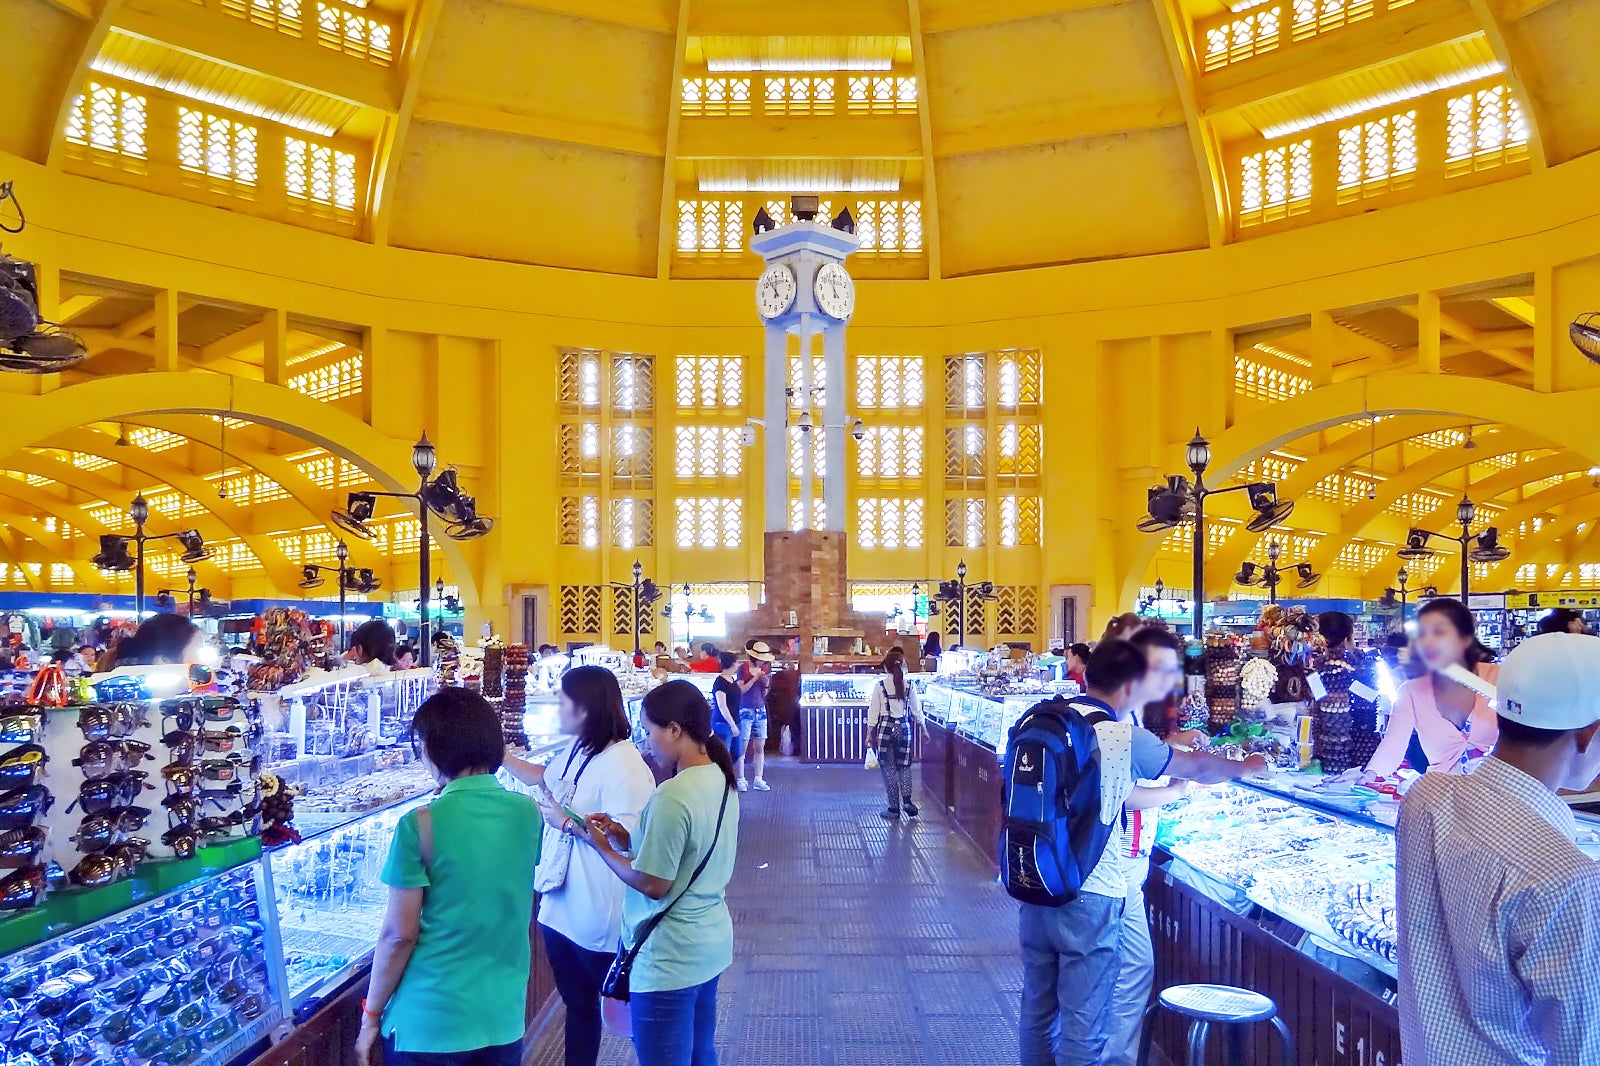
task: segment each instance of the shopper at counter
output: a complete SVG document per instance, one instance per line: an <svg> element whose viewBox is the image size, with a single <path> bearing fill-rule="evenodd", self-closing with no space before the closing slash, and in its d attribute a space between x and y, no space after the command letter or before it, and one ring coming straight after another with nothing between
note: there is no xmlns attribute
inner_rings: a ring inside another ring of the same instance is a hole
<svg viewBox="0 0 1600 1066"><path fill-rule="evenodd" d="M185 617L174 614L156 614L146 619L132 634L126 635L109 651L104 669L133 665L180 665L196 661L205 640L200 629Z"/></svg>
<svg viewBox="0 0 1600 1066"><path fill-rule="evenodd" d="M734 653L725 651L719 654L719 664L721 672L713 685L711 703L713 731L729 748L736 767L740 764L743 752L743 744L739 719L741 694L737 682L739 659Z"/></svg>
<svg viewBox="0 0 1600 1066"><path fill-rule="evenodd" d="M416 650L409 644L398 645L395 653L393 669L398 671L413 669L416 665Z"/></svg>
<svg viewBox="0 0 1600 1066"><path fill-rule="evenodd" d="M711 731L710 708L702 694L688 681L670 681L645 695L642 716L649 733L650 749L675 775L656 790L645 807L637 834L605 814L589 818L593 847L627 887L621 944L636 951L630 981L634 1043L640 1066L704 1066L715 1062L716 997L719 978L733 960L733 926L724 891L733 874L737 849L740 805L730 752Z"/></svg>
<svg viewBox="0 0 1600 1066"><path fill-rule="evenodd" d="M443 689L423 703L414 716L411 735L421 761L442 789L436 800L401 817L381 877L391 893L374 955L356 1050L358 1064L369 1066L373 1047L382 1038L384 1066L520 1066L530 960L527 930L533 912L532 878L540 853L540 814L532 800L504 790L494 776L505 756L499 716L481 696L458 688Z"/></svg>
<svg viewBox="0 0 1600 1066"><path fill-rule="evenodd" d="M720 672L719 660L720 656L719 650L713 643L707 642L700 645L700 654L689 666L690 672L701 673L715 673Z"/></svg>
<svg viewBox="0 0 1600 1066"><path fill-rule="evenodd" d="M1538 622L1538 630L1539 634L1559 633L1586 634L1588 629L1581 613L1571 609L1562 608L1553 610Z"/></svg>
<svg viewBox="0 0 1600 1066"><path fill-rule="evenodd" d="M1511 652L1498 678L1499 742L1492 756L1468 776L1424 775L1403 802L1397 830L1396 875L1400 1020L1403 1052L1407 1066L1575 1066L1600 1062L1600 866L1575 847L1575 819L1556 789L1587 790L1600 772L1600 661L1591 638L1566 633L1535 636Z"/></svg>
<svg viewBox="0 0 1600 1066"><path fill-rule="evenodd" d="M1477 640L1475 622L1471 611L1456 599L1433 599L1421 608L1413 654L1421 660L1427 672L1401 686L1379 747L1365 768L1377 777L1392 775L1404 760L1414 733L1427 760L1427 769L1459 774L1469 761L1493 750L1498 734L1495 716L1482 695L1449 679L1443 672L1454 664L1473 671L1492 684L1499 675L1491 652Z"/></svg>
<svg viewBox="0 0 1600 1066"><path fill-rule="evenodd" d="M371 619L356 628L350 635L349 648L344 656L352 663L362 666L373 676L383 676L395 668L396 638L394 630L385 622L380 619Z"/></svg>
<svg viewBox="0 0 1600 1066"><path fill-rule="evenodd" d="M559 730L573 740L543 767L508 752L503 765L514 778L533 787L543 815L543 846L533 885L540 893L539 928L565 1010L565 1066L596 1066L602 1029L600 986L614 954L621 923L624 889L594 849L574 843L588 838L587 826L570 821L563 806L585 816L605 811L631 832L637 827L639 817L654 788L654 778L632 740L617 676L600 666L580 666L561 677L558 710Z"/></svg>
<svg viewBox="0 0 1600 1066"><path fill-rule="evenodd" d="M1077 683L1080 693L1086 689L1086 682L1085 673L1088 659L1091 653L1091 648L1087 643L1079 642L1071 645L1066 649L1065 662L1065 679Z"/></svg>
<svg viewBox="0 0 1600 1066"><path fill-rule="evenodd" d="M1110 843L1074 900L1060 907L1020 904L1019 930L1023 968L1020 1027L1021 1066L1099 1066L1108 1049L1111 1004L1120 972L1120 946L1129 891L1126 867ZM1165 776L1200 783L1218 783L1267 770L1266 760L1257 754L1238 762L1201 752L1170 748L1152 733L1136 726L1116 744L1108 731L1127 727L1126 720L1140 704L1148 671L1147 654L1126 640L1103 640L1087 663L1088 695L1075 701L1085 713L1100 711L1122 721L1101 722L1095 728L1104 749L1126 751L1126 781L1106 773L1102 778L1102 810L1108 801L1120 808L1139 780L1153 780Z"/></svg>
<svg viewBox="0 0 1600 1066"><path fill-rule="evenodd" d="M746 758L753 753L753 775L749 785L758 791L770 791L770 786L764 777L765 747L769 734L768 695L771 683L771 667L777 656L765 641L752 640L746 644L747 662L740 667L737 683L741 693L739 714L741 742L745 746L735 767L739 792L747 788L744 771Z"/></svg>
<svg viewBox="0 0 1600 1066"><path fill-rule="evenodd" d="M918 695L905 678L905 652L898 647L890 650L883 662L886 677L878 681L868 698L867 729L869 741L876 751L885 786L888 804L881 816L897 822L903 812L910 817L918 816L919 810L913 799L912 753L913 749L913 725L926 737L927 727Z"/></svg>

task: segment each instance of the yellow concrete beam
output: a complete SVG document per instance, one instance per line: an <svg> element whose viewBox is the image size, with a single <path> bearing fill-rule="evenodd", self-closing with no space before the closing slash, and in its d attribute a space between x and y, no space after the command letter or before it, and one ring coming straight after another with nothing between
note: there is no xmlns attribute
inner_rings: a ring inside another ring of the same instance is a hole
<svg viewBox="0 0 1600 1066"><path fill-rule="evenodd" d="M1499 331L1480 331L1439 310L1437 294L1424 294L1424 299L1416 306L1402 305L1399 309L1404 313L1418 320L1421 333L1419 341L1423 360L1428 365L1429 353L1438 354L1437 344L1440 332L1468 345L1474 350L1490 355L1516 370L1533 373L1535 360L1526 352L1505 346L1496 336ZM1519 339L1523 336L1521 331L1515 331ZM1437 331L1430 328L1436 321Z"/></svg>
<svg viewBox="0 0 1600 1066"><path fill-rule="evenodd" d="M59 91L59 101L52 123L42 134L41 143L46 146L45 158L48 165L54 168L60 168L68 117L76 97L84 83L92 62L98 54L115 21L120 17L124 7L124 0L99 0L99 5L90 24L83 33L74 61Z"/></svg>
<svg viewBox="0 0 1600 1066"><path fill-rule="evenodd" d="M403 87L396 113L387 120L375 154L369 189L369 225L373 241L377 245L387 245L392 221L394 195L404 148L420 91L422 77L443 6L443 0L420 0L413 13L398 62L403 74Z"/></svg>
<svg viewBox="0 0 1600 1066"><path fill-rule="evenodd" d="M674 38L670 78L667 88L668 104L664 120L664 162L659 189L656 276L664 281L670 277L673 254L676 242L668 236L674 233L677 195L677 159L682 156L682 129L681 102L690 6L689 0L678 0L674 22Z"/></svg>
<svg viewBox="0 0 1600 1066"><path fill-rule="evenodd" d="M1436 3L1413 4L1351 26L1344 27L1205 74L1200 79L1200 113L1211 119L1321 81L1380 65L1412 52L1474 35L1482 31L1478 19L1467 0L1448 0Z"/></svg>
<svg viewBox="0 0 1600 1066"><path fill-rule="evenodd" d="M921 142L918 121L914 116L826 116L790 118L758 116L687 118L678 126L675 159L921 159Z"/></svg>
<svg viewBox="0 0 1600 1066"><path fill-rule="evenodd" d="M927 102L928 75L923 0L906 0L910 24L914 75L922 89L923 97L917 112L919 148L922 162L922 186L924 246L927 259L929 280L937 280L942 274L942 224L938 207L937 168L935 164L934 136L930 108Z"/></svg>
<svg viewBox="0 0 1600 1066"><path fill-rule="evenodd" d="M1201 115L1197 87L1199 72L1193 45L1193 25L1178 0L1154 0L1154 6L1178 94L1198 173L1210 247L1219 248L1225 239L1228 214L1225 174L1218 140L1210 122Z"/></svg>
<svg viewBox="0 0 1600 1066"><path fill-rule="evenodd" d="M177 0L126 0L115 22L118 28L194 55L275 78L315 93L386 113L394 113L399 107L399 92L387 67L346 56L316 43L315 39L298 39L267 31L215 9Z"/></svg>
<svg viewBox="0 0 1600 1066"><path fill-rule="evenodd" d="M642 155L663 156L665 151L664 132L621 129L565 116L539 115L510 111L487 105L425 97L416 101L413 115L414 119L561 143L569 143Z"/></svg>
<svg viewBox="0 0 1600 1066"><path fill-rule="evenodd" d="M1548 163L1547 147L1542 131L1546 123L1546 109L1543 102L1528 92L1527 80L1520 73L1529 66L1538 67L1544 56L1526 54L1525 50L1512 44L1491 0L1469 0L1470 6L1497 59L1505 69L1505 75L1516 98L1521 102L1524 121L1528 132L1528 152L1531 165L1535 170L1542 170Z"/></svg>
<svg viewBox="0 0 1600 1066"><path fill-rule="evenodd" d="M1532 299L1525 297L1497 297L1490 301L1494 306L1520 320L1528 327L1536 327L1536 309ZM1533 343L1530 332L1529 347Z"/></svg>
<svg viewBox="0 0 1600 1066"><path fill-rule="evenodd" d="M673 32L677 5L673 0L503 0L513 5L586 20L606 22L614 25L666 34Z"/></svg>

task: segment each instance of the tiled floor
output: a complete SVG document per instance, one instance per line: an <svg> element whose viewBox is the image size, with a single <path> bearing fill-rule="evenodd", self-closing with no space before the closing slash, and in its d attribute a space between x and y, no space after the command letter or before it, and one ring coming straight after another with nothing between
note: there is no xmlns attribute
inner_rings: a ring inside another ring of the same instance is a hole
<svg viewBox="0 0 1600 1066"><path fill-rule="evenodd" d="M774 792L744 795L737 872L728 893L736 930L735 962L720 985L719 1059L721 1066L1000 1066L1017 1061L1016 1025L1020 984L1014 904L995 881L991 867L937 809L924 805L922 819L892 825L878 815L884 804L879 775L851 767L825 768L790 763L768 766ZM530 1066L561 1066L562 1046L559 1014L529 1055ZM635 1061L630 1045L609 1036L600 1061L607 1066L625 1066Z"/></svg>

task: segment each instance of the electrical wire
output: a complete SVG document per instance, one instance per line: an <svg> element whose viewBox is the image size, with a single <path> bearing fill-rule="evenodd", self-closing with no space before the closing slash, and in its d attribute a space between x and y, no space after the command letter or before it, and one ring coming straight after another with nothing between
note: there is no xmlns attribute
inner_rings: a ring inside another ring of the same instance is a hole
<svg viewBox="0 0 1600 1066"><path fill-rule="evenodd" d="M17 216L17 223L15 228L7 224L4 220L0 218L0 231L13 234L21 233L26 227L27 223L25 213L20 202L15 193L13 183L9 181L0 182L0 205L9 199L14 206Z"/></svg>

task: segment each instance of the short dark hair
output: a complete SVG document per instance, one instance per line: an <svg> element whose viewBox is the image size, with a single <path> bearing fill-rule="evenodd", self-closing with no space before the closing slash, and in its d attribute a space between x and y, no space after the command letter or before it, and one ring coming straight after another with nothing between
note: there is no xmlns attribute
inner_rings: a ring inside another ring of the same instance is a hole
<svg viewBox="0 0 1600 1066"><path fill-rule="evenodd" d="M576 742L578 748L588 754L598 754L615 742L630 738L632 731L626 717L618 679L612 672L600 666L581 666L570 670L562 676L560 684L563 693L587 713Z"/></svg>
<svg viewBox="0 0 1600 1066"><path fill-rule="evenodd" d="M410 738L414 754L425 754L435 768L452 780L469 772L492 773L499 769L504 760L505 748L499 715L481 695L462 688L441 688L418 708L410 727Z"/></svg>
<svg viewBox="0 0 1600 1066"><path fill-rule="evenodd" d="M1077 642L1070 645L1067 651L1086 663L1092 654L1092 650L1089 644L1082 642Z"/></svg>
<svg viewBox="0 0 1600 1066"><path fill-rule="evenodd" d="M1530 726L1518 721L1498 716L1499 743L1509 743L1515 746L1534 748L1548 747L1566 735L1567 731Z"/></svg>
<svg viewBox="0 0 1600 1066"><path fill-rule="evenodd" d="M733 789L737 781L731 755L724 742L713 733L711 726L711 708L703 693L689 681L673 680L665 683L647 693L642 702L642 716L660 729L676 724L691 740L704 745L707 755L722 769L727 789Z"/></svg>
<svg viewBox="0 0 1600 1066"><path fill-rule="evenodd" d="M1137 631L1127 638L1128 642L1146 653L1153 647L1170 649L1176 654L1180 662L1184 660L1186 650L1184 641L1171 631L1157 627L1147 627Z"/></svg>
<svg viewBox="0 0 1600 1066"><path fill-rule="evenodd" d="M371 619L357 627L351 634L349 643L352 648L361 648L369 658L390 666L394 665L396 650L396 637L393 629L382 619Z"/></svg>
<svg viewBox="0 0 1600 1066"><path fill-rule="evenodd" d="M718 659L719 666L722 671L728 670L734 667L738 662L738 657L734 652L728 651L724 651L719 654Z"/></svg>
<svg viewBox="0 0 1600 1066"><path fill-rule="evenodd" d="M1116 692L1127 684L1140 681L1147 671L1146 651L1126 640L1105 640L1093 651L1087 663L1085 672L1087 685L1092 690L1107 693Z"/></svg>
<svg viewBox="0 0 1600 1066"><path fill-rule="evenodd" d="M1353 619L1346 613L1338 611L1327 611L1318 616L1318 628L1330 646L1339 645L1351 639L1354 633Z"/></svg>
<svg viewBox="0 0 1600 1066"><path fill-rule="evenodd" d="M1583 622L1582 615L1575 610L1562 608L1553 610L1538 623L1538 630L1539 634L1560 633L1566 633L1573 621Z"/></svg>

